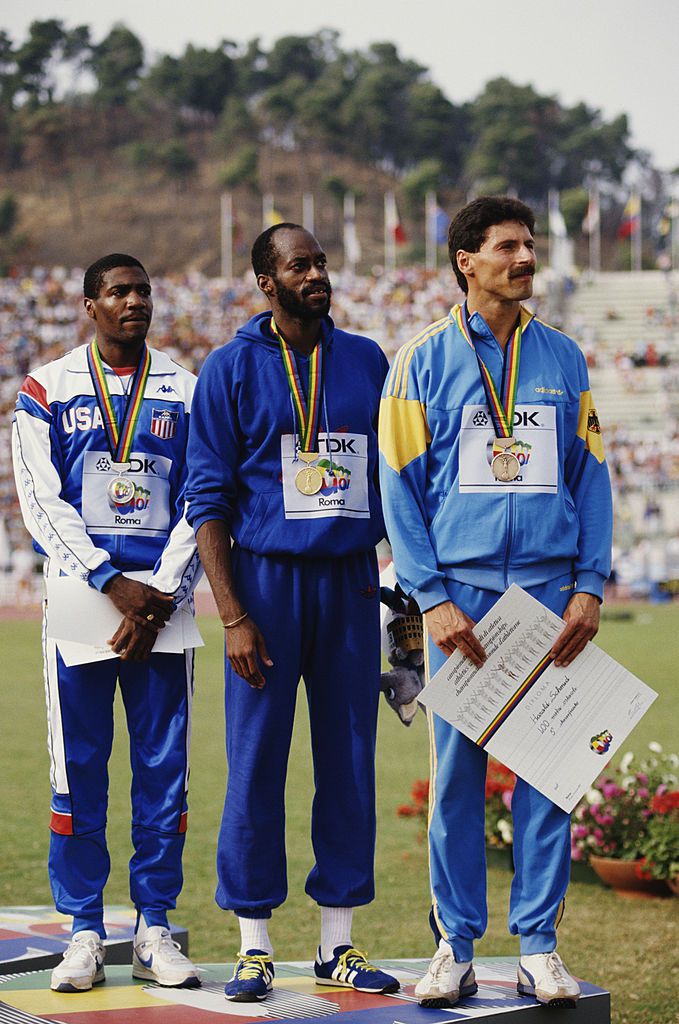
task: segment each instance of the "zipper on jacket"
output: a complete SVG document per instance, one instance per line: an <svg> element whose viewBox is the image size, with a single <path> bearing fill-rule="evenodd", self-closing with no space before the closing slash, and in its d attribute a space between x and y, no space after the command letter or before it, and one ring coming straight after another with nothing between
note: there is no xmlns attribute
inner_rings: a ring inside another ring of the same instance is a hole
<svg viewBox="0 0 679 1024"><path fill-rule="evenodd" d="M514 520L515 504L515 494L511 493L507 496L508 500L508 511L507 538L505 547L504 568L504 588L507 589L509 585L508 578L508 568L510 560Z"/></svg>

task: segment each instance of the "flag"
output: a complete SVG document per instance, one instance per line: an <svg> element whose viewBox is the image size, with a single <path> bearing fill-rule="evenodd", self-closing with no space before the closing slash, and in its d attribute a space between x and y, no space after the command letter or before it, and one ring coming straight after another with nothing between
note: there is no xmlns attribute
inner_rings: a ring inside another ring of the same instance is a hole
<svg viewBox="0 0 679 1024"><path fill-rule="evenodd" d="M624 239L629 238L636 233L640 225L641 203L640 197L637 192L632 192L624 208L621 222L619 226L617 234L619 239Z"/></svg>
<svg viewBox="0 0 679 1024"><path fill-rule="evenodd" d="M582 222L582 232L591 236L599 227L600 223L600 211L599 194L597 189L592 189L589 193L589 198L587 210L584 218Z"/></svg>
<svg viewBox="0 0 679 1024"><path fill-rule="evenodd" d="M395 197L393 192L388 192L385 196L385 224L387 232L398 246L406 243L407 237L400 219L397 208Z"/></svg>
<svg viewBox="0 0 679 1024"><path fill-rule="evenodd" d="M445 211L437 204L435 209L434 218L435 237L437 245L443 245L447 244L448 238L449 218Z"/></svg>
<svg viewBox="0 0 679 1024"><path fill-rule="evenodd" d="M564 218L560 210L558 191L549 189L548 198L548 219L549 233L556 238L567 238L567 230Z"/></svg>
<svg viewBox="0 0 679 1024"><path fill-rule="evenodd" d="M361 258L361 248L356 229L355 212L355 198L353 193L346 193L344 197L344 212L343 233L344 255L345 263L353 269Z"/></svg>
<svg viewBox="0 0 679 1024"><path fill-rule="evenodd" d="M262 217L263 231L274 225L282 223L283 219L282 215L275 209L273 195L267 192L262 198Z"/></svg>

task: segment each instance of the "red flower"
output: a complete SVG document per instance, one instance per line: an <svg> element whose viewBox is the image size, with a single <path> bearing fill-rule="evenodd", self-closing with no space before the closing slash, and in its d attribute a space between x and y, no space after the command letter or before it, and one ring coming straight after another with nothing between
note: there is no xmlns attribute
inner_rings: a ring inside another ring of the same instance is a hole
<svg viewBox="0 0 679 1024"><path fill-rule="evenodd" d="M636 876L640 879L648 879L652 878L651 871L653 864L644 857L639 860L635 865L634 870Z"/></svg>
<svg viewBox="0 0 679 1024"><path fill-rule="evenodd" d="M652 812L663 815L668 814L675 810L679 810L679 791L676 790L655 795L652 799L650 807Z"/></svg>
<svg viewBox="0 0 679 1024"><path fill-rule="evenodd" d="M411 791L411 796L414 801L424 803L428 803L429 795L429 779L425 780L416 780L413 784Z"/></svg>

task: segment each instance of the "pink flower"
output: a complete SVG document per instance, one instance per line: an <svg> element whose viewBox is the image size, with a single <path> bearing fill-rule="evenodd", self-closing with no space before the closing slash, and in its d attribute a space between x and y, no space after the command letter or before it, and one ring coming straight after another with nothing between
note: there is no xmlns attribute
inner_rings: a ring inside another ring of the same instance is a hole
<svg viewBox="0 0 679 1024"><path fill-rule="evenodd" d="M507 810L511 810L512 800L513 791L509 790L505 790L502 794L502 802Z"/></svg>

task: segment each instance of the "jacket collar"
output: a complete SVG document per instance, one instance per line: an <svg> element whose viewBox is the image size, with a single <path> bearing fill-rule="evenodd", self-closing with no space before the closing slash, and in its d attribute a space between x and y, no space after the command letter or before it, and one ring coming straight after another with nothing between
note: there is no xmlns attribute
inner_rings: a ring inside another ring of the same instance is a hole
<svg viewBox="0 0 679 1024"><path fill-rule="evenodd" d="M165 352L148 347L151 354L151 362L150 375L174 375L177 371L177 366ZM90 374L87 359L87 350L90 344L84 344L72 350L66 357L66 368L69 372ZM108 367L104 364L105 371L112 372Z"/></svg>

